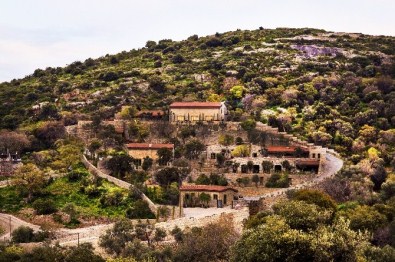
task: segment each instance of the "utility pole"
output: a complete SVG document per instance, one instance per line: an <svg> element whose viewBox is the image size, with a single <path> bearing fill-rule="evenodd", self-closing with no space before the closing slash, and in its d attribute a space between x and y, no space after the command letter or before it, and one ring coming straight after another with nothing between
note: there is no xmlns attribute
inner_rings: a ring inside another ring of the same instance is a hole
<svg viewBox="0 0 395 262"><path fill-rule="evenodd" d="M79 246L79 234L81 233L77 233L78 238L77 243L78 248Z"/></svg>
<svg viewBox="0 0 395 262"><path fill-rule="evenodd" d="M11 215L9 218L9 222L10 236L10 241L11 239L11 234L12 228L11 219Z"/></svg>

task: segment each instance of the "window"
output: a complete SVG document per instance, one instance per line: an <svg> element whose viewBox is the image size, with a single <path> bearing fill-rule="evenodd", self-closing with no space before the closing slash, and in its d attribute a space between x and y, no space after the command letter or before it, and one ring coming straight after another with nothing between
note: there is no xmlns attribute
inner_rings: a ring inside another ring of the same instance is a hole
<svg viewBox="0 0 395 262"><path fill-rule="evenodd" d="M315 153L313 153L312 156L312 158L315 158Z"/></svg>
<svg viewBox="0 0 395 262"><path fill-rule="evenodd" d="M184 121L185 119L185 117L183 116L177 116L177 121Z"/></svg>
<svg viewBox="0 0 395 262"><path fill-rule="evenodd" d="M253 157L257 157L257 153L253 153L252 155Z"/></svg>
<svg viewBox="0 0 395 262"><path fill-rule="evenodd" d="M214 200L218 200L218 195L216 194L214 194L213 197Z"/></svg>
<svg viewBox="0 0 395 262"><path fill-rule="evenodd" d="M207 121L211 121L215 118L212 116L205 116L205 120Z"/></svg>
<svg viewBox="0 0 395 262"><path fill-rule="evenodd" d="M191 118L191 121L199 121L199 116L193 115L189 118Z"/></svg>
<svg viewBox="0 0 395 262"><path fill-rule="evenodd" d="M321 156L319 152L317 155L318 160L319 159L320 159Z"/></svg>
<svg viewBox="0 0 395 262"><path fill-rule="evenodd" d="M215 153L211 153L211 159L216 159L216 154Z"/></svg>

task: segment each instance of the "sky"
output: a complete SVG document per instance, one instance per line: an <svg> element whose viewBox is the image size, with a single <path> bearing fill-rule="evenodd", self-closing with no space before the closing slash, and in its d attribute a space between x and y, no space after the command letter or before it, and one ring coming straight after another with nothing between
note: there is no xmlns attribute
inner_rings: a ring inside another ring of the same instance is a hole
<svg viewBox="0 0 395 262"><path fill-rule="evenodd" d="M143 47L148 40L159 40L163 39L182 40L194 34L202 36L240 29L248 29L286 27L298 28L307 27L339 32L357 32L366 34L395 36L395 0L237 0L201 0L197 1L183 0L17 0L0 0L0 82L20 78L33 73L34 69L41 68L63 66L74 62Z"/></svg>

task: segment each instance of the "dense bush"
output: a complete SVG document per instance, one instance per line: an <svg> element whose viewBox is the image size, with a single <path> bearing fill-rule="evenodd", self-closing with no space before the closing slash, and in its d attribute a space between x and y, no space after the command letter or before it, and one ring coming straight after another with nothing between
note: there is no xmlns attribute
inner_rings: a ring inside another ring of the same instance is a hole
<svg viewBox="0 0 395 262"><path fill-rule="evenodd" d="M11 237L12 237L12 241L16 243L23 243L36 242L40 242L44 240L49 237L49 233L44 231L39 231L35 233L32 228L25 226L20 226L12 232Z"/></svg>
<svg viewBox="0 0 395 262"><path fill-rule="evenodd" d="M276 173L271 175L265 185L266 187L273 188L284 188L289 187L290 183L290 180L287 174L283 173L283 174Z"/></svg>
<svg viewBox="0 0 395 262"><path fill-rule="evenodd" d="M153 218L156 217L152 213L148 205L148 203L140 199L135 202L134 202L133 206L127 209L126 212L126 217L130 219L135 219L145 217L149 218Z"/></svg>
<svg viewBox="0 0 395 262"><path fill-rule="evenodd" d="M57 211L57 209L53 200L49 199L40 199L42 198L38 199L34 202L33 201L32 207L35 209L36 213L36 214L41 215L51 214Z"/></svg>

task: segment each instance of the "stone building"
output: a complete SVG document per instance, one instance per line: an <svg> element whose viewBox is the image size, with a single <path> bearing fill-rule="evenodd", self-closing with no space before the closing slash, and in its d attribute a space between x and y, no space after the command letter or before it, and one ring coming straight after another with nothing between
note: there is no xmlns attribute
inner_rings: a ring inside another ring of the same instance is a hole
<svg viewBox="0 0 395 262"><path fill-rule="evenodd" d="M233 201L238 199L238 191L231 187L226 186L208 185L199 185L189 184L187 185L182 185L180 188L180 208L187 207L192 207L199 206L200 202L199 201L199 195L203 193L210 195L210 200L207 206L214 207L221 207L225 206L232 205Z"/></svg>
<svg viewBox="0 0 395 262"><path fill-rule="evenodd" d="M304 147L294 146L268 146L263 149L263 153L265 156L280 157L302 157L304 158L309 157L309 149Z"/></svg>
<svg viewBox="0 0 395 262"><path fill-rule="evenodd" d="M148 157L154 160L158 159L157 151L160 149L165 148L170 149L173 153L173 157L174 155L174 145L172 144L160 144L140 143L130 143L125 145L128 151L129 156L131 156L135 161L136 168L137 167L141 166L144 158Z"/></svg>
<svg viewBox="0 0 395 262"><path fill-rule="evenodd" d="M226 121L227 110L225 104L222 102L175 102L170 105L169 118L170 122L177 122L181 123L186 122L190 122L192 123L200 121Z"/></svg>

